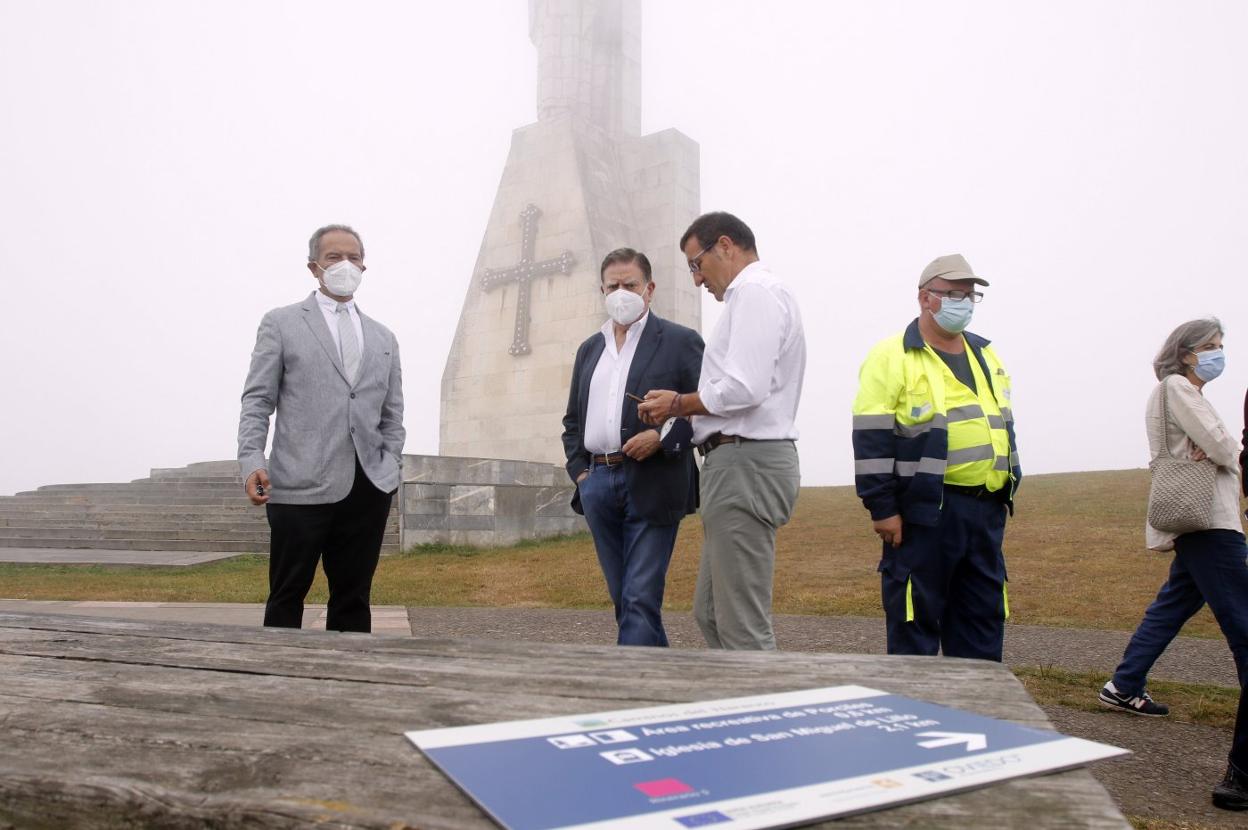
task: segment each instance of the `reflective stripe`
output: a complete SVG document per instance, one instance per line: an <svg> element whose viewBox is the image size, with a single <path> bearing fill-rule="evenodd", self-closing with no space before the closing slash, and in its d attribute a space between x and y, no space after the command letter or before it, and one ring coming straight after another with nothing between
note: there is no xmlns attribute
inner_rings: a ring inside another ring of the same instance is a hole
<svg viewBox="0 0 1248 830"><path fill-rule="evenodd" d="M1007 423L1013 421L1012 409L1009 407L1001 407L1000 410L1002 416Z"/></svg>
<svg viewBox="0 0 1248 830"><path fill-rule="evenodd" d="M1006 423L1003 417L989 414L987 418L990 428L997 429L1006 429Z"/></svg>
<svg viewBox="0 0 1248 830"><path fill-rule="evenodd" d="M984 416L984 410L979 404L972 404L953 408L948 410L947 417L949 422L968 420Z"/></svg>
<svg viewBox="0 0 1248 830"><path fill-rule="evenodd" d="M911 438L924 434L935 428L938 429L946 429L947 425L947 419L945 415L936 414L930 421L912 425L896 424L893 431L900 437Z"/></svg>
<svg viewBox="0 0 1248 830"><path fill-rule="evenodd" d="M855 460L855 475L892 474L894 466L894 458L878 458L874 459Z"/></svg>
<svg viewBox="0 0 1248 830"><path fill-rule="evenodd" d="M991 460L995 458L995 452L991 444L971 447L952 451L948 453L948 462L949 466L985 460Z"/></svg>
<svg viewBox="0 0 1248 830"><path fill-rule="evenodd" d="M903 477L911 477L919 473L943 475L946 467L946 462L941 459L924 457L919 462L905 461L896 461L896 467L897 475Z"/></svg>
<svg viewBox="0 0 1248 830"><path fill-rule="evenodd" d="M1005 619L1008 619L1010 615L1008 593L1008 582L1003 582L1003 591L1004 613Z"/></svg>
<svg viewBox="0 0 1248 830"><path fill-rule="evenodd" d="M852 421L852 426L854 430L876 429L892 429L896 420L892 414L879 414L877 415L854 415Z"/></svg>
<svg viewBox="0 0 1248 830"><path fill-rule="evenodd" d="M1017 452L1011 452L1009 456L1009 464L1012 466L1018 466L1019 462L1019 457Z"/></svg>
<svg viewBox="0 0 1248 830"><path fill-rule="evenodd" d="M905 622L909 623L914 621L914 610L912 594L912 580L908 576L906 586L906 617Z"/></svg>
<svg viewBox="0 0 1248 830"><path fill-rule="evenodd" d="M993 469L996 471L1003 471L1008 472L1010 469L1010 460L1008 456L996 456L995 459Z"/></svg>

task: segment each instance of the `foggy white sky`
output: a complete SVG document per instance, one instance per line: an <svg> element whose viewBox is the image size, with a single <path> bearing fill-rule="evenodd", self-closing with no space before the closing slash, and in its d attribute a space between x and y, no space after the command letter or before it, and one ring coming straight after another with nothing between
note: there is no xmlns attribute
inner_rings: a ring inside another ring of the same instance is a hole
<svg viewBox="0 0 1248 830"><path fill-rule="evenodd" d="M1144 466L1147 460L1142 416L1154 350L1173 326L1189 317L1217 313L1227 326L1228 370L1206 393L1236 433L1248 374L1248 107L1248 4L1240 2L756 2L752 0L644 2L643 132L676 127L701 144L703 209L730 209L754 228L764 260L796 288L805 318L810 359L799 420L804 484L851 482L850 409L859 364L871 343L902 328L914 316L916 275L933 256L959 251L993 284L971 328L993 339L1012 375L1024 473ZM108 0L47 3L0 0L0 225L6 314L0 328L0 495L49 483L129 480L155 467L234 457L239 398L257 323L267 309L297 301L315 287L304 264L307 235L324 222L351 222L365 237L369 270L357 296L362 308L395 330L403 351L409 453L437 452L439 380L514 128L535 120L535 63L524 0L475 0L457 3ZM718 314L708 301L706 331Z"/></svg>

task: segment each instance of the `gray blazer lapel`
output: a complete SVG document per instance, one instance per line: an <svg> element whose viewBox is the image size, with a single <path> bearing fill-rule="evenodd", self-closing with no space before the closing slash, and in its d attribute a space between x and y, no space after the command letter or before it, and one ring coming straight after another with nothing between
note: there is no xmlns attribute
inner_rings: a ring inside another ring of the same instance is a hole
<svg viewBox="0 0 1248 830"><path fill-rule="evenodd" d="M342 378L346 380L345 372L342 365L339 353L317 301L313 292L301 306L304 313L304 320Z"/></svg>

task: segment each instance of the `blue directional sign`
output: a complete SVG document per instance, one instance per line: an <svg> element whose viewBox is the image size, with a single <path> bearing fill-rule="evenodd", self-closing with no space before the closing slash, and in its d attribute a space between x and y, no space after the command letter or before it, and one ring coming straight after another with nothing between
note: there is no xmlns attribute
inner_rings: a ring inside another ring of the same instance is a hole
<svg viewBox="0 0 1248 830"><path fill-rule="evenodd" d="M1114 747L1026 727L859 686L843 686L795 692L565 717L408 732L407 737L502 826L511 830L548 830L594 825L595 830L680 829L719 825L715 830L746 830L811 822L952 793L1007 779L1073 767L1127 752Z"/></svg>

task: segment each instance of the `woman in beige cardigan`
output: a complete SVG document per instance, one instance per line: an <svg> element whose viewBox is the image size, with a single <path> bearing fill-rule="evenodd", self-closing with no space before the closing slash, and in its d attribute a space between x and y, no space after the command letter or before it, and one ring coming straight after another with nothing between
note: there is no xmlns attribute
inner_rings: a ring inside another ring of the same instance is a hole
<svg viewBox="0 0 1248 830"><path fill-rule="evenodd" d="M1152 460L1161 456L1163 435L1168 437L1168 453L1175 458L1210 461L1217 466L1210 529L1177 535L1146 525L1146 542L1149 549L1175 552L1169 576L1131 639L1115 674L1098 695L1102 704L1138 715L1165 716L1169 707L1153 701L1144 687L1149 669L1188 620L1207 603L1224 633L1236 663L1241 688L1248 677L1248 553L1239 511L1240 478L1239 443L1201 392L1204 386L1220 375L1225 361L1222 326L1216 317L1186 322L1173 331L1153 361L1159 383L1148 399L1146 421ZM1214 794L1215 804L1232 809L1248 809L1248 766L1234 763L1238 753L1233 752L1226 779Z"/></svg>

